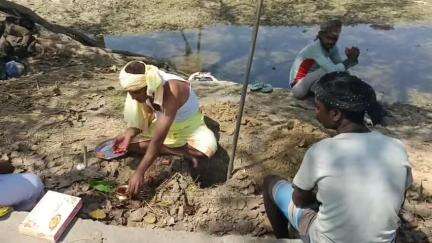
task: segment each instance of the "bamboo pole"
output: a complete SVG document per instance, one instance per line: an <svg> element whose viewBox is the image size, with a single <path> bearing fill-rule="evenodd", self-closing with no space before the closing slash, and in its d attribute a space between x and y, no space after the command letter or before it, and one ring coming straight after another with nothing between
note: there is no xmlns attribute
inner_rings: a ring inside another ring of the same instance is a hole
<svg viewBox="0 0 432 243"><path fill-rule="evenodd" d="M259 0L256 10L256 20L252 36L252 44L248 61L246 72L246 76L244 82L237 116L235 133L234 134L232 151L228 167L227 176L227 180L231 178L233 167L237 146L241 123L244 107L246 97L247 93L247 89L249 82L249 78L253 59L254 55L257 37L260 21L261 11L263 3L263 0Z"/></svg>

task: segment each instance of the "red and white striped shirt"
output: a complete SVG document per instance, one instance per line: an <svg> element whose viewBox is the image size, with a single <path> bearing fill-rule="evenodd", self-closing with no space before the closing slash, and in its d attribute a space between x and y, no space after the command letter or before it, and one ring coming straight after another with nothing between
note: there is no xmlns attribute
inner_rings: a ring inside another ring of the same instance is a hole
<svg viewBox="0 0 432 243"><path fill-rule="evenodd" d="M330 51L326 51L322 46L319 40L315 40L314 42L308 45L301 50L297 55L291 68L290 73L290 86L292 87L298 82L302 80L307 74L320 68L321 68L327 73L338 71L345 71L346 69L343 63L341 58L337 47L335 45Z"/></svg>

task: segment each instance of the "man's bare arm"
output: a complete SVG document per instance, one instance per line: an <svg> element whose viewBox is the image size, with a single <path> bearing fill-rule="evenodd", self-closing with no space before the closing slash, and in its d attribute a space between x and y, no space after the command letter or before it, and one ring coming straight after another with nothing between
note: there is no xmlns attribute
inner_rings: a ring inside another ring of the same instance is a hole
<svg viewBox="0 0 432 243"><path fill-rule="evenodd" d="M296 206L300 208L304 208L313 204L317 202L316 196L313 190L308 191L301 189L294 185L293 186L294 189L293 194L293 201Z"/></svg>
<svg viewBox="0 0 432 243"><path fill-rule="evenodd" d="M160 116L157 121L155 131L153 136L150 142L146 152L137 169L144 174L147 170L152 164L158 155L161 146L162 146L165 139L173 122L175 118L176 110L170 112L166 111L166 113Z"/></svg>

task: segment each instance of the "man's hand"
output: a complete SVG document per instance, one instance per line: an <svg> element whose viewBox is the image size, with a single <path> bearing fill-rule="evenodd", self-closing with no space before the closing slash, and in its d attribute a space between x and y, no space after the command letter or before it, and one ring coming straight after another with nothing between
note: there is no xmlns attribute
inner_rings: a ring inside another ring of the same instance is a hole
<svg viewBox="0 0 432 243"><path fill-rule="evenodd" d="M132 139L132 137L127 135L120 135L115 138L116 141L114 147L114 152L119 153L126 152L128 149Z"/></svg>
<svg viewBox="0 0 432 243"><path fill-rule="evenodd" d="M114 147L114 152L118 153L127 152L128 149L131 142L133 138L141 132L142 131L136 128L130 127L126 129L124 133L120 135L115 138L116 141Z"/></svg>
<svg viewBox="0 0 432 243"><path fill-rule="evenodd" d="M352 61L356 61L358 59L360 52L358 48L356 47L350 47L352 48L347 48L345 49L345 53L348 59Z"/></svg>
<svg viewBox="0 0 432 243"><path fill-rule="evenodd" d="M128 194L130 198L132 198L137 195L144 184L144 173L143 173L138 170L136 170L131 178L130 177L128 188Z"/></svg>

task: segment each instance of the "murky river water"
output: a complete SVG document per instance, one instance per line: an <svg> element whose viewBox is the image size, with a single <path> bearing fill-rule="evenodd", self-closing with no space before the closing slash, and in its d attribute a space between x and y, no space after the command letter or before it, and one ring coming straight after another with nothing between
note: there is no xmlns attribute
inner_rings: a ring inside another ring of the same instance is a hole
<svg viewBox="0 0 432 243"><path fill-rule="evenodd" d="M353 26L344 26L338 45L343 56L343 49L348 46L358 46L361 51L359 64L350 71L373 85L377 91L383 95L381 99L391 102L395 101L408 102L412 99L410 94L418 92L432 94L432 26L418 25L396 26L384 29L362 24ZM186 72L209 71L220 80L229 80L243 83L250 46L252 28L244 26L215 26L205 28L180 31L158 32L132 36L105 36L105 43L108 48L124 50L143 54L172 62L179 69ZM296 53L315 38L317 27L280 27L260 26L257 45L251 75L251 81L258 80L266 81L276 87L288 88L288 78L289 70Z"/></svg>

